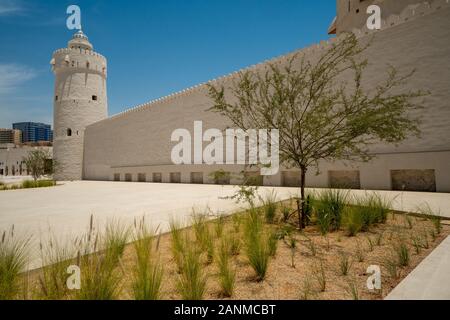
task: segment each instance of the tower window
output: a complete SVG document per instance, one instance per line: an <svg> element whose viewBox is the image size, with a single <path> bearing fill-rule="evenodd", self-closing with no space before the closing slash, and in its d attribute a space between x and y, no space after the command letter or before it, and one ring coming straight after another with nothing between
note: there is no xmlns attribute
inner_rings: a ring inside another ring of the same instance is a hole
<svg viewBox="0 0 450 320"><path fill-rule="evenodd" d="M92 98L93 101L97 101L98 99L96 95L93 95Z"/></svg>
<svg viewBox="0 0 450 320"><path fill-rule="evenodd" d="M67 136L71 137L72 135L72 131L69 127L67 130Z"/></svg>
<svg viewBox="0 0 450 320"><path fill-rule="evenodd" d="M58 101L58 96L55 96L55 101Z"/></svg>

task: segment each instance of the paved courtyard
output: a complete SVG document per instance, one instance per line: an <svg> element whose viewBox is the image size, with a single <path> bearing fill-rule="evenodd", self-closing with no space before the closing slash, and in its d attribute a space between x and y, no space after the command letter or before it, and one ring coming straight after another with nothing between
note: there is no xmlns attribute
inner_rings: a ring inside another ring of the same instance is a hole
<svg viewBox="0 0 450 320"><path fill-rule="evenodd" d="M155 227L158 226L162 232L168 231L171 217L181 221L187 221L194 208L198 212L209 212L213 214L234 212L243 206L237 204L232 200L221 198L235 194L236 188L231 186L167 184L104 182L78 181L80 182L66 182L54 188L28 189L0 192L0 230L9 229L13 224L17 234L33 235L33 250L36 256L36 260L32 267L38 264L37 249L41 236L44 240L50 234L63 241L81 235L88 230L90 216L93 215L97 225L104 225L106 221L113 219L132 224L135 219L140 219L145 216L146 221ZM283 189L277 188L277 193L280 198L288 198L296 189ZM259 192L263 195L274 188L261 188Z"/></svg>
<svg viewBox="0 0 450 320"><path fill-rule="evenodd" d="M87 230L89 224L90 216L93 215L98 225L103 225L107 221L114 218L128 223L145 216L147 221L164 232L168 230L171 217L180 220L188 220L194 207L199 213L208 211L212 213L231 213L243 207L232 200L222 198L234 194L236 187L230 186L203 185L163 184L138 183L77 181L79 182L67 182L53 188L29 189L0 192L0 231L7 229L14 225L17 233L25 233L32 236L35 254L40 239L51 234L60 239L64 239L81 235ZM412 193L388 192L379 192L385 197L393 200L394 209L415 211L420 204L429 203L431 207L445 216L450 217L450 194ZM274 189L280 199L286 199L298 192L298 188L280 188L264 187L258 191L263 195ZM365 191L351 191L355 195L363 195Z"/></svg>
<svg viewBox="0 0 450 320"><path fill-rule="evenodd" d="M86 230L92 214L99 223L115 218L125 222L132 222L136 218L146 217L153 225L160 226L163 231L167 230L169 218L187 219L194 209L199 212L228 213L239 209L243 205L238 205L232 200L222 198L235 194L236 188L231 186L166 184L105 182L80 181L82 182L66 182L56 187L49 188L14 190L0 193L0 229L4 229L14 224L16 230L30 232L34 234L47 231L49 227L55 232L63 234L78 233ZM287 198L297 190L278 188L276 191L280 199ZM261 188L259 193L264 194L270 191L274 188Z"/></svg>

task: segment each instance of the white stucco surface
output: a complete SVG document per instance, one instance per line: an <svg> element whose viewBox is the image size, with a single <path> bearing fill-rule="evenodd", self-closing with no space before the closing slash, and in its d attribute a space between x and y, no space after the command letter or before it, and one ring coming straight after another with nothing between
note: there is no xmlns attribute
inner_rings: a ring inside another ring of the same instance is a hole
<svg viewBox="0 0 450 320"><path fill-rule="evenodd" d="M33 249L37 256L37 250L40 239L53 235L59 239L64 240L72 239L83 234L88 228L90 218L93 214L98 226L103 226L107 220L116 219L132 224L135 218L146 217L146 221L164 232L168 230L171 217L183 220L188 220L193 208L204 213L208 207L211 213L228 213L237 211L243 205L238 205L232 200L225 200L220 198L233 195L237 188L232 186L203 185L167 184L79 181L81 182L65 182L56 187L50 188L18 190L0 192L0 232L14 225L16 233L24 233L33 237ZM393 209L414 211L422 204L427 203L437 212L441 212L442 216L450 217L450 194L379 191L382 196L393 200ZM258 191L263 195L275 190L279 199L286 199L298 192L297 188L281 188L263 187ZM350 193L359 196L364 195L365 191L358 190Z"/></svg>

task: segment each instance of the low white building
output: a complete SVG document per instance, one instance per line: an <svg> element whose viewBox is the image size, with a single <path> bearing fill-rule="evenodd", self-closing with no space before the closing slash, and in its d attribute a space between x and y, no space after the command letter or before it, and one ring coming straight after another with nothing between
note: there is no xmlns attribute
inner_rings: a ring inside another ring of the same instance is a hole
<svg viewBox="0 0 450 320"><path fill-rule="evenodd" d="M24 159L28 154L32 150L39 148L47 151L51 155L53 151L51 147L39 147L25 146L10 144L0 144L0 175L5 177L9 176L25 176L30 175L28 171L25 164Z"/></svg>

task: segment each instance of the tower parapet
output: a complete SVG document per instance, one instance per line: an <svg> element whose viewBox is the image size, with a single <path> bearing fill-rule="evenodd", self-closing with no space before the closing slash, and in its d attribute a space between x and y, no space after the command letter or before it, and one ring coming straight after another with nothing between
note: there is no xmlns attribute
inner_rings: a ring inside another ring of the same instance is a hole
<svg viewBox="0 0 450 320"><path fill-rule="evenodd" d="M58 168L55 178L59 180L81 180L83 176L83 157L84 131L86 126L107 118L107 61L105 57L93 51L93 47L84 33L80 29L69 42L67 48L56 50L53 54L51 62L52 70L55 75L54 104L54 158L58 164Z"/></svg>

